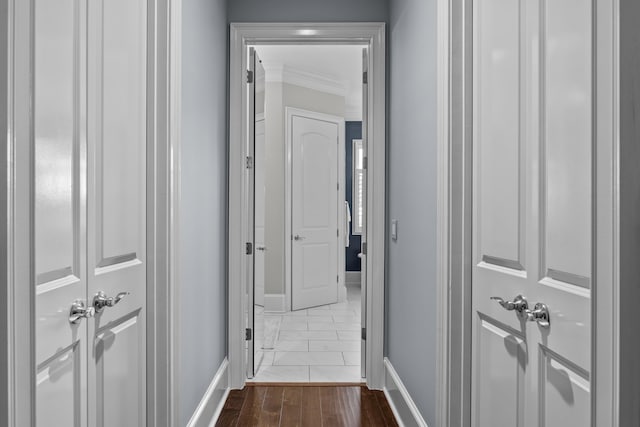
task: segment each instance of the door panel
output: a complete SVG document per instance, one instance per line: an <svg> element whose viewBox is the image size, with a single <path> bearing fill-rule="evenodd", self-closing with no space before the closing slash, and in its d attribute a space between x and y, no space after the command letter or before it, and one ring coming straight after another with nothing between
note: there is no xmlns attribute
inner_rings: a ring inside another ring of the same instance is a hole
<svg viewBox="0 0 640 427"><path fill-rule="evenodd" d="M265 245L265 208L266 204L265 157L265 120L256 121L255 136L255 243L256 250L255 255L255 305L264 306L265 281L265 252L267 249ZM258 71L258 79L260 79ZM262 67L258 67L258 70Z"/></svg>
<svg viewBox="0 0 640 427"><path fill-rule="evenodd" d="M524 213L519 195L522 189L520 106L520 33L522 29L519 22L520 9L518 1L504 0L489 0L475 3L482 34L477 43L477 70L475 83L479 94L477 98L477 110L480 115L475 143L480 147L477 152L480 157L478 164L477 177L479 234L478 239L481 259L488 263L518 270L522 269ZM499 160L500 168L494 167Z"/></svg>
<svg viewBox="0 0 640 427"><path fill-rule="evenodd" d="M525 395L525 369L527 362L527 345L520 333L502 325L492 323L486 318L479 321L479 348L477 353L478 365L484 367L478 375L478 385L492 383L492 389L477 388L477 410L476 425L489 426L522 426L524 419L522 400ZM495 410L498 406L501 410Z"/></svg>
<svg viewBox="0 0 640 427"><path fill-rule="evenodd" d="M75 325L69 324L69 312L72 301L86 299L86 232L82 213L86 205L81 190L84 184L81 174L85 163L81 155L84 142L81 138L80 129L82 125L80 112L84 106L82 87L77 86L77 79L84 73L82 43L78 42L77 35L82 31L82 4L72 0L54 2L38 0L34 3L34 95L33 104L35 147L35 222L36 318L36 424L41 426L50 425L52 419L59 425L86 426L86 320Z"/></svg>
<svg viewBox="0 0 640 427"><path fill-rule="evenodd" d="M89 5L89 28L88 131L88 255L89 275L88 298L92 299L100 292L112 298L123 292L125 296L112 307L106 307L89 322L89 335L92 345L89 351L89 421L102 426L145 425L146 408L145 399L145 360L146 238L146 130L147 123L146 68L147 13L145 0L94 0Z"/></svg>
<svg viewBox="0 0 640 427"><path fill-rule="evenodd" d="M592 213L592 132L594 120L592 113L592 14L590 2L581 0L507 2L490 0L474 3L474 229L473 308L474 312L473 363L473 426L511 425L559 427L571 419L572 425L590 425L590 376ZM490 297L497 296L512 301L519 293L527 298L530 311L538 303L546 304L550 314L550 327L539 324L529 315L508 311ZM509 368L508 359L516 354L504 342L483 359L488 345L487 331L508 333L524 346L517 372ZM509 421L494 419L512 410L516 411L508 416ZM504 396L495 399L484 396L488 392Z"/></svg>
<svg viewBox="0 0 640 427"><path fill-rule="evenodd" d="M338 250L338 187L337 154L339 125L336 123L294 115L292 119L292 237L292 308L295 310L337 302Z"/></svg>

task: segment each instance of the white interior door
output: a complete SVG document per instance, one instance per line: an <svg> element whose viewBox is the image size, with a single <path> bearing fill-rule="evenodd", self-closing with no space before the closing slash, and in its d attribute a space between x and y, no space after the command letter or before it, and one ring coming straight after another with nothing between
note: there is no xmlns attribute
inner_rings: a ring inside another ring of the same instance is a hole
<svg viewBox="0 0 640 427"><path fill-rule="evenodd" d="M36 407L37 425L92 426L146 426L146 338L145 334L146 264L146 195L147 57L146 44L147 2L143 0L89 1L63 0L55 2L35 0L35 71L36 205L36 326L37 380ZM77 301L77 319L70 319L70 306ZM103 309L94 311L94 297L101 292L105 295L95 306Z"/></svg>
<svg viewBox="0 0 640 427"><path fill-rule="evenodd" d="M110 0L89 2L88 137L88 277L88 297L91 301L101 292L115 304L96 311L96 317L89 322L89 361L88 380L90 422L102 426L145 425L146 403L146 369L145 364L146 322L146 192L147 54L146 46L147 0Z"/></svg>
<svg viewBox="0 0 640 427"><path fill-rule="evenodd" d="M338 199L338 163L339 123L295 114L291 120L292 168L292 227L291 231L292 247L291 259L292 279L292 309L296 310L338 302L338 243L339 235L338 226L339 204L344 203Z"/></svg>
<svg viewBox="0 0 640 427"><path fill-rule="evenodd" d="M85 87L77 82L86 72L84 43L76 37L86 25L80 18L85 10L82 3L74 0L49 1L37 0L34 4L35 11L34 30L34 80L35 194L35 247L36 291L36 421L37 425L87 426L87 320L70 325L69 314L71 304L78 299L86 308L87 288L86 245L86 175L86 141L82 132L86 93Z"/></svg>
<svg viewBox="0 0 640 427"><path fill-rule="evenodd" d="M263 119L256 121L255 140L255 195L256 199L255 204L255 244L256 248L255 259L255 305L264 306L265 279L265 252L267 249L265 245L265 209L266 197L265 174L265 121Z"/></svg>
<svg viewBox="0 0 640 427"><path fill-rule="evenodd" d="M539 426L590 425L590 402L591 330L590 307L592 276L592 157L594 120L592 106L592 2L569 0L557 2L486 0L474 3L474 111L473 270L472 425L477 426ZM534 320L545 312L536 303L546 304L550 323ZM510 304L520 294L528 300L528 312L519 304ZM501 297L506 301L502 304L489 297Z"/></svg>
<svg viewBox="0 0 640 427"><path fill-rule="evenodd" d="M363 68L363 80L362 91L363 97L362 110L362 147L363 155L361 168L365 170L362 176L362 185L360 190L362 197L362 218L361 251L360 250L361 263L361 330L366 332L367 318L367 258L366 254L367 236L367 188L368 183L367 178L368 173L367 169L368 143L368 109L369 99L368 92L369 88L368 81L369 63L368 48L362 48ZM366 378L366 333L361 333L361 377ZM354 191L352 195L355 201L356 194ZM359 214L354 210L355 215Z"/></svg>

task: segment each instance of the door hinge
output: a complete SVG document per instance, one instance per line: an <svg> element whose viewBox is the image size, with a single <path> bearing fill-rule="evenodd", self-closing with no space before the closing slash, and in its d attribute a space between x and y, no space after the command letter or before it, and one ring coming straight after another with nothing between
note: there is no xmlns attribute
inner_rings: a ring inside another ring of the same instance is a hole
<svg viewBox="0 0 640 427"><path fill-rule="evenodd" d="M250 341L248 340L252 340L252 329L250 328L246 328L245 331L245 340Z"/></svg>
<svg viewBox="0 0 640 427"><path fill-rule="evenodd" d="M253 167L253 157L249 156L247 156L246 159L246 168L248 169L252 169Z"/></svg>
<svg viewBox="0 0 640 427"><path fill-rule="evenodd" d="M338 182L337 185L337 189L339 192L340 187Z"/></svg>
<svg viewBox="0 0 640 427"><path fill-rule="evenodd" d="M254 82L254 72L250 70L247 70L247 83L251 84L252 83Z"/></svg>
<svg viewBox="0 0 640 427"><path fill-rule="evenodd" d="M337 229L337 233L336 236L339 237L340 236L339 231L339 229Z"/></svg>
<svg viewBox="0 0 640 427"><path fill-rule="evenodd" d="M251 242L247 242L246 245L246 254L249 255L253 254L253 244Z"/></svg>
<svg viewBox="0 0 640 427"><path fill-rule="evenodd" d="M362 340L366 340L366 328L361 328L361 338Z"/></svg>
<svg viewBox="0 0 640 427"><path fill-rule="evenodd" d="M368 84L368 72L364 71L366 72L363 72L363 84Z"/></svg>
<svg viewBox="0 0 640 427"><path fill-rule="evenodd" d="M336 282L339 283L339 275L337 275L336 278Z"/></svg>
<svg viewBox="0 0 640 427"><path fill-rule="evenodd" d="M363 157L363 169L365 169L365 171L368 167L368 157L364 156L366 157Z"/></svg>
<svg viewBox="0 0 640 427"><path fill-rule="evenodd" d="M361 251L362 254L365 255L367 254L367 242L362 242Z"/></svg>

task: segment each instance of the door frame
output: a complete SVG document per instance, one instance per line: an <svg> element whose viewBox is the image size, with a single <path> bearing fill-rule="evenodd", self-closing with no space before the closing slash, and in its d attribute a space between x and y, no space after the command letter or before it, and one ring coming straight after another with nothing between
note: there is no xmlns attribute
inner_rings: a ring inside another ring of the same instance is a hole
<svg viewBox="0 0 640 427"><path fill-rule="evenodd" d="M437 367L438 379L437 426L471 427L471 287L472 113L472 0L437 0L438 150L438 354ZM621 122L619 76L625 65L620 62L620 29L620 0L592 0L596 29L593 43L598 52L592 68L597 78L593 92L598 101L594 105L598 120L593 141L593 165L597 175L594 179L592 274L593 279L591 348L592 352L591 380L592 426L617 425L631 413L633 405L621 406L623 392L619 375L621 368L620 332L625 323L620 310L621 275L626 266L620 264L621 219L626 218L630 230L639 225L640 220L629 202L626 213L621 206L622 197L634 197L640 189L637 179L628 185L626 193L620 191L621 177L625 175L620 166L621 139L620 132L627 128L631 129L628 144L632 145L637 138L631 119L626 123ZM628 21L628 33L639 31L630 25L640 14L640 7L631 12L636 15ZM637 61L640 53L629 46L631 56ZM626 66L631 70L636 62L629 60ZM627 302L637 304L639 296L634 292L635 301ZM629 309L627 322L633 323ZM637 244L633 248L638 255Z"/></svg>
<svg viewBox="0 0 640 427"><path fill-rule="evenodd" d="M229 187L229 260L228 283L229 295L228 326L229 384L232 389L244 388L246 379L244 367L245 353L244 309L246 302L243 290L250 279L247 275L248 258L244 251L249 235L247 215L244 203L247 184L244 171L249 141L247 124L248 116L246 74L247 67L246 50L248 45L267 44L361 44L369 47L369 97L372 101L368 113L369 156L367 174L368 184L368 253L366 265L367 277L367 331L367 385L373 389L382 389L384 385L383 347L384 339L385 227L385 187L386 125L386 36L384 23L231 23L230 28L230 70Z"/></svg>
<svg viewBox="0 0 640 427"><path fill-rule="evenodd" d="M33 114L30 104L33 92L33 58L30 53L33 41L33 1L0 0L0 20L9 23L0 35L0 130L6 136L0 151L0 173L3 184L0 188L0 221L7 226L0 231L2 249L0 259L0 275L7 284L0 293L0 425L35 426L35 287L26 285L35 283L35 251L34 230L35 190L33 177L35 152L33 133ZM179 95L180 79L179 68L180 2L173 0L148 0L147 65L156 69L149 76L147 84L147 104L154 106L147 118L147 340L146 344L147 420L150 425L166 426L178 424L170 421L175 417L173 368L175 361L174 281L171 277L176 239L175 218L171 213L177 209L177 161L178 135L175 130L179 117L179 105L174 96Z"/></svg>
<svg viewBox="0 0 640 427"><path fill-rule="evenodd" d="M285 257L285 310L291 312L293 295L292 284L292 242L290 236L292 232L293 201L292 197L293 151L293 144L291 132L292 119L294 115L299 115L307 118L335 123L338 125L339 146L344 148L345 134L344 118L297 108L285 106L285 155L286 159L285 164ZM338 257L338 302L346 300L346 288L344 288L345 268L345 249L344 244L340 245L340 238L344 239L345 232L344 225L345 173L340 173L345 171L345 150L338 149L337 168L339 175L339 189L337 193L338 202L337 206L338 224L340 235L336 237L338 241L337 253Z"/></svg>

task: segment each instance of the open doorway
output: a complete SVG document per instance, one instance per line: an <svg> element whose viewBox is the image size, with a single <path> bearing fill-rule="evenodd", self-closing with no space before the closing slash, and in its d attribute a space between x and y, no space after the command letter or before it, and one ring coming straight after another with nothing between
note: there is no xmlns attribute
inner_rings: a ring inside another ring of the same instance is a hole
<svg viewBox="0 0 640 427"><path fill-rule="evenodd" d="M363 114L363 52L366 59L366 48L361 45L262 45L249 48L248 52L253 81L252 109L254 134L252 163L253 177L253 236L254 242L253 273L246 293L253 296L253 313L247 312L248 329L253 330L253 339L247 342L247 377L254 382L361 382L365 374L362 327L365 302L361 284L361 236L365 228Z"/></svg>

